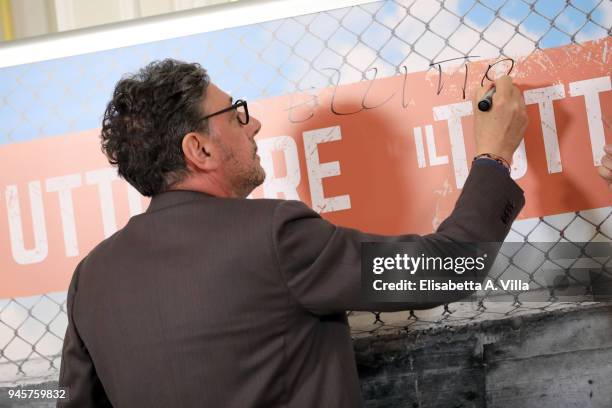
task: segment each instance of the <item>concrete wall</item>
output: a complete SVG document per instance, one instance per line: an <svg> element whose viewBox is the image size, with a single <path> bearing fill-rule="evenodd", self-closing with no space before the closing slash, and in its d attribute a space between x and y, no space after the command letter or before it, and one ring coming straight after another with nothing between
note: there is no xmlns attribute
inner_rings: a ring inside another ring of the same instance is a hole
<svg viewBox="0 0 612 408"><path fill-rule="evenodd" d="M355 349L366 406L370 408L482 408L564 408L569 407L592 408L612 408L612 305L606 304L576 309L535 314L503 320L487 321L471 325L451 328L439 328L397 335L364 338L355 341ZM18 403L8 400L6 389L0 389L0 407L50 407L54 405L22 401ZM56 383L37 384L36 388L55 387Z"/></svg>
<svg viewBox="0 0 612 408"><path fill-rule="evenodd" d="M573 310L550 312L453 328L443 328L401 335L357 340L355 346L362 385L368 407L444 408L475 407L515 408L612 407L612 308L609 304Z"/></svg>

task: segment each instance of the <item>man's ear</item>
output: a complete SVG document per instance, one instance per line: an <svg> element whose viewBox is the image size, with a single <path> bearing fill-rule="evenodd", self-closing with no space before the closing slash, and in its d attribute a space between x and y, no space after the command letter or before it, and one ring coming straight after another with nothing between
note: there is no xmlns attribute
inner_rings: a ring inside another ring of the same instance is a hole
<svg viewBox="0 0 612 408"><path fill-rule="evenodd" d="M216 148L210 137L205 136L194 132L190 132L183 137L182 142L182 149L186 162L198 169L206 171L213 170L218 166Z"/></svg>

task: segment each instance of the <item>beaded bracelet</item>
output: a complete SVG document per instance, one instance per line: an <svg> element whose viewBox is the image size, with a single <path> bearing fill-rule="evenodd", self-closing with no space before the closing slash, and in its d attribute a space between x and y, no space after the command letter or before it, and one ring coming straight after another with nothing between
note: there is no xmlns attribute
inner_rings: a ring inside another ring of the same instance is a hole
<svg viewBox="0 0 612 408"><path fill-rule="evenodd" d="M474 157L473 161L475 161L482 158L493 160L504 166L509 173L511 172L511 167L507 160L504 158L500 156L490 153L481 153L483 154L479 154Z"/></svg>

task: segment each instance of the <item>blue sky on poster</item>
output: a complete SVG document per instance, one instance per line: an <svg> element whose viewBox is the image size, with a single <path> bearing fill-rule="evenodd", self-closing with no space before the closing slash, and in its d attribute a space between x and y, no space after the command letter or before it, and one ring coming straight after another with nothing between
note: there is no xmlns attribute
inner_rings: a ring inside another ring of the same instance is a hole
<svg viewBox="0 0 612 408"><path fill-rule="evenodd" d="M430 0L397 0L378 2L355 7L258 24L72 57L0 69L0 143L9 143L99 127L102 112L116 82L123 74L134 71L152 60L169 57L199 62L207 68L214 81L237 97L253 99L324 87L338 79L331 67L340 68L341 83L359 82L372 66L379 69L379 77L397 74L400 67L405 65L410 71L426 70L432 58L441 59L470 55L493 58L502 53L513 56L529 54L537 44L543 49L572 43L570 36L555 28L549 30L551 22L571 35L579 29L574 40L579 42L606 36L612 22L612 0L573 0L569 7L564 0L447 0L442 3ZM590 10L592 21L582 27ZM521 21L519 33L514 28Z"/></svg>

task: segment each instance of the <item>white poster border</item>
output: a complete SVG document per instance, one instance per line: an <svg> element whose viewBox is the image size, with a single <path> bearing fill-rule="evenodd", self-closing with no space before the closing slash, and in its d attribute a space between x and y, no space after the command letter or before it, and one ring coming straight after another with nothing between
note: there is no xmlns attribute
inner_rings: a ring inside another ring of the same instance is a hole
<svg viewBox="0 0 612 408"><path fill-rule="evenodd" d="M4 43L0 43L0 68L8 67L66 57L142 44L269 21L364 4L374 0L330 0L324 1L302 0L247 0L242 2L236 2L206 7L117 23L69 31Z"/></svg>

